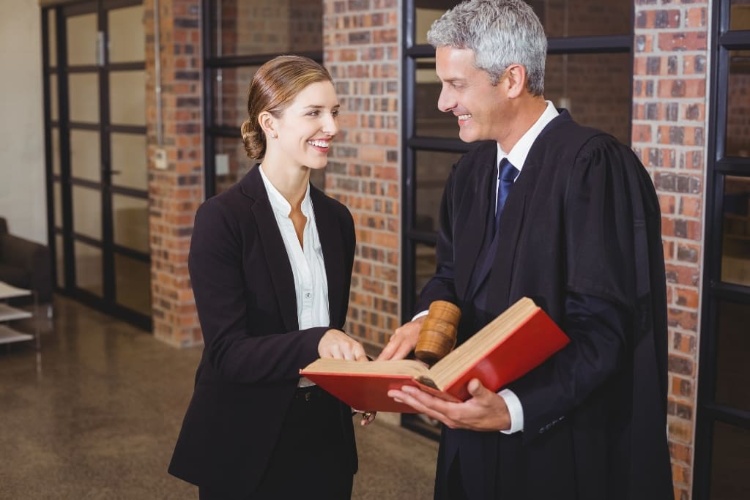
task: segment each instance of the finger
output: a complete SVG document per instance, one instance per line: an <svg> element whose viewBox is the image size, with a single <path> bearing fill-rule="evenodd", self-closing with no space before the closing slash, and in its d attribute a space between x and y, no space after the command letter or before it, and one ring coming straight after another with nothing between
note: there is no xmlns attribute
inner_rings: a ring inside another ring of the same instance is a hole
<svg viewBox="0 0 750 500"><path fill-rule="evenodd" d="M481 383L478 379L472 379L467 386L468 391L471 396L476 398L480 398L487 395L490 391L485 387Z"/></svg>
<svg viewBox="0 0 750 500"><path fill-rule="evenodd" d="M364 349L361 345L361 344L356 343L353 351L354 355L354 359L357 361L368 361L368 358L366 353Z"/></svg>
<svg viewBox="0 0 750 500"><path fill-rule="evenodd" d="M392 337L389 342L381 352L376 359L379 360L389 360L392 358L393 354L396 349L397 345L397 340Z"/></svg>

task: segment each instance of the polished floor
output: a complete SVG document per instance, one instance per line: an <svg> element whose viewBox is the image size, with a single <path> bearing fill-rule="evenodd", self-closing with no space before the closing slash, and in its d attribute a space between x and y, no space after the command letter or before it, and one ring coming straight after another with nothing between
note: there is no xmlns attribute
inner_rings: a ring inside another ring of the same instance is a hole
<svg viewBox="0 0 750 500"><path fill-rule="evenodd" d="M32 342L0 346L0 500L85 499L197 499L197 489L167 474L166 469L185 409L190 397L194 371L200 355L200 349L178 350L158 342L149 334L65 298L55 297L55 317L15 323L18 329L39 329L42 349L37 353ZM360 472L355 476L354 499L369 500L432 499L432 484L437 447L435 442L399 426L395 414L379 416L374 425L356 430L360 457Z"/></svg>

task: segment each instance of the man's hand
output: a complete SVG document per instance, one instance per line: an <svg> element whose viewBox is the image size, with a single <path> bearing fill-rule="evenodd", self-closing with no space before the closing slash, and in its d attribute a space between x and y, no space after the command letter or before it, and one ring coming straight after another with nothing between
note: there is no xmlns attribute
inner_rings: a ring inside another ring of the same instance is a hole
<svg viewBox="0 0 750 500"><path fill-rule="evenodd" d="M405 324L395 330L388 343L378 357L377 360L381 360L404 359L416 346L420 330L426 316L421 317Z"/></svg>
<svg viewBox="0 0 750 500"><path fill-rule="evenodd" d="M319 342L318 351L321 358L329 358L362 361L367 361L367 357L364 349L362 345L342 331L334 329L329 329L323 336Z"/></svg>
<svg viewBox="0 0 750 500"><path fill-rule="evenodd" d="M387 394L398 402L406 403L417 411L440 421L450 428L455 429L459 428L477 431L497 431L510 429L510 416L504 400L501 396L483 386L478 379L472 379L467 386L471 397L463 403L453 403L433 396L415 387L405 386L400 390L389 390Z"/></svg>

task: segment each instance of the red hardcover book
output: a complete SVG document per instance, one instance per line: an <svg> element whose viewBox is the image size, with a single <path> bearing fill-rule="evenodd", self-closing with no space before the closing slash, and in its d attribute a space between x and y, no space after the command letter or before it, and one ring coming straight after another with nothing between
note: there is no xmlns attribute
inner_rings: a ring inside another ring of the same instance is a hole
<svg viewBox="0 0 750 500"><path fill-rule="evenodd" d="M431 367L417 360L377 361L363 362L329 359L318 359L299 372L303 375L356 410L414 413L414 409L387 396L388 390L408 385L418 386L436 396L453 401L463 401L469 398L467 383L475 377L484 385L495 392L539 365L569 342L568 338L551 318L529 298L522 298L486 326Z"/></svg>

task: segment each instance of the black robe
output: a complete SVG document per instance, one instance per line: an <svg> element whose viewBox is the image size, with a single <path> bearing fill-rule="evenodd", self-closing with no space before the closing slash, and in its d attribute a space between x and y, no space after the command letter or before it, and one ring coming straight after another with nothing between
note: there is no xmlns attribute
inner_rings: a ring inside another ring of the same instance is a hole
<svg viewBox="0 0 750 500"><path fill-rule="evenodd" d="M534 499L648 500L673 498L666 423L667 393L667 350L666 287L658 200L647 172L631 150L603 132L577 125L565 110L547 125L534 143L502 213L499 246L485 283L486 307L479 307L469 283L479 253L491 202L490 189L497 150L495 142L480 143L454 166L443 196L437 252L437 272L421 293L418 310L425 310L434 299L454 301L463 309L458 342L462 342L521 297L530 297L570 334L572 343L536 369L508 386L520 399L524 412L524 431L512 434L443 429L436 482L436 498L447 498L444 478L457 452L463 467L482 471L481 498ZM620 337L613 339L596 327L600 318L572 318L565 307L572 294L611 303L627 320Z"/></svg>

